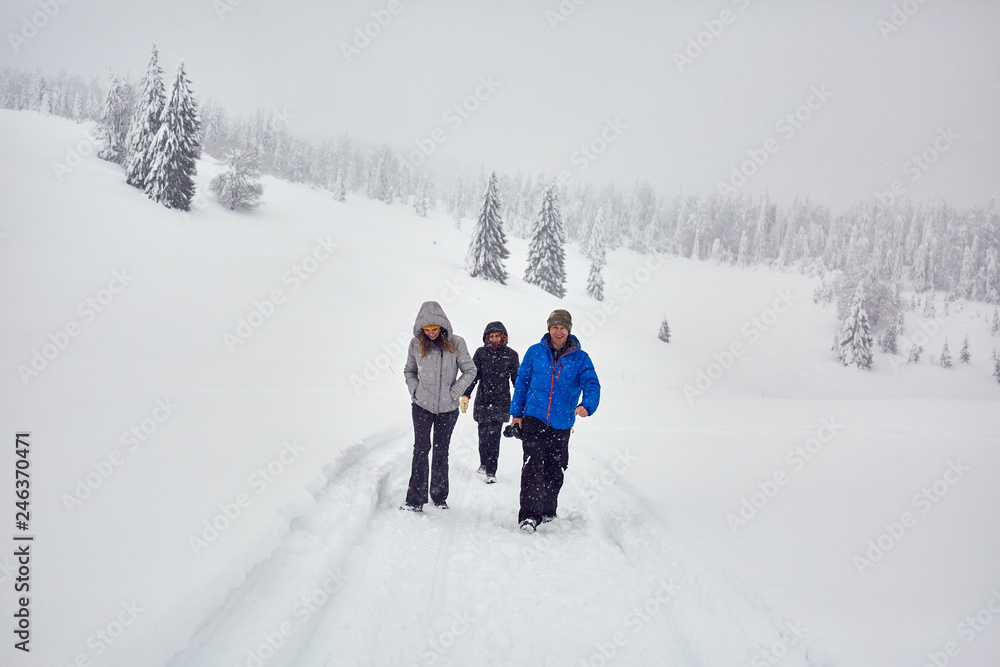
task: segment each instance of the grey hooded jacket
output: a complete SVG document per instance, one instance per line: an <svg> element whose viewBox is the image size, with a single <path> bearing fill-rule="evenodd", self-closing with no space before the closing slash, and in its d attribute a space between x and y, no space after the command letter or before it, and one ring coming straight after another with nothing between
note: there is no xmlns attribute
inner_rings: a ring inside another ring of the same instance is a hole
<svg viewBox="0 0 1000 667"><path fill-rule="evenodd" d="M452 327L440 304L433 300L422 304L417 315L413 329L414 337L410 341L407 358L403 373L413 403L428 411L436 414L453 411L459 407L459 399L475 378L477 370L463 338L452 333ZM458 354L431 347L424 357L420 357L419 343L423 327L432 324L440 325L447 333L448 339L458 350Z"/></svg>

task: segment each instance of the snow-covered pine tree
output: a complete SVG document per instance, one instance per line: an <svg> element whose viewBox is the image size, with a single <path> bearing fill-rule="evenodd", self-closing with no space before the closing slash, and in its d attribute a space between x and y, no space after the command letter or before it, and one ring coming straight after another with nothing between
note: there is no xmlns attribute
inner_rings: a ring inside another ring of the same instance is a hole
<svg viewBox="0 0 1000 667"><path fill-rule="evenodd" d="M599 301L603 301L604 297L604 281L602 273L602 265L595 260L591 260L588 276L586 291L589 296Z"/></svg>
<svg viewBox="0 0 1000 667"><path fill-rule="evenodd" d="M991 335L997 335L1000 330L1000 308L995 308L991 328Z"/></svg>
<svg viewBox="0 0 1000 667"><path fill-rule="evenodd" d="M739 244L737 259L737 265L741 268L745 268L748 266L749 244L747 231L744 228Z"/></svg>
<svg viewBox="0 0 1000 667"><path fill-rule="evenodd" d="M125 159L125 139L129 128L131 116L126 93L118 79L113 73L109 73L109 87L100 120L97 129L97 137L102 146L97 154L99 158L122 165Z"/></svg>
<svg viewBox="0 0 1000 667"><path fill-rule="evenodd" d="M693 243L692 250L690 258L693 260L701 260L700 245L700 228L696 228Z"/></svg>
<svg viewBox="0 0 1000 667"><path fill-rule="evenodd" d="M935 294L932 290L926 297L924 304L923 316L932 319L936 318Z"/></svg>
<svg viewBox="0 0 1000 667"><path fill-rule="evenodd" d="M890 354L898 354L898 345L897 326L894 324L889 326L882 338L881 343L881 348L883 352Z"/></svg>
<svg viewBox="0 0 1000 667"><path fill-rule="evenodd" d="M839 352L842 363L846 366L853 364L862 369L870 369L873 361L872 352L872 337L867 315L864 308L864 283L860 282L857 288L847 317L842 328L839 345Z"/></svg>
<svg viewBox="0 0 1000 667"><path fill-rule="evenodd" d="M960 353L959 361L966 364L970 363L971 357L969 348L969 344L968 335L966 334L964 338L962 347Z"/></svg>
<svg viewBox="0 0 1000 667"><path fill-rule="evenodd" d="M604 280L602 274L602 270L606 263L606 250L604 238L604 227L603 208L598 210L590 230L589 241L586 251L586 255L590 260L590 268L587 285L587 294L598 301L603 301L604 293Z"/></svg>
<svg viewBox="0 0 1000 667"><path fill-rule="evenodd" d="M945 337L942 351L940 359L940 364L942 368L952 368L952 361L948 345L947 337Z"/></svg>
<svg viewBox="0 0 1000 667"><path fill-rule="evenodd" d="M1000 384L1000 354L995 348L993 351L993 358L994 366L993 375L997 380Z"/></svg>
<svg viewBox="0 0 1000 667"><path fill-rule="evenodd" d="M260 160L256 151L236 149L226 155L226 169L211 181L209 189L217 198L220 204L231 210L250 210L260 205L263 192L263 186L260 180Z"/></svg>
<svg viewBox="0 0 1000 667"><path fill-rule="evenodd" d="M491 173L484 198L484 203L471 239L467 257L467 269L471 277L479 277L506 285L507 273L502 262L509 257L509 252L506 248L506 241L501 214L502 205L499 199L496 171Z"/></svg>
<svg viewBox="0 0 1000 667"><path fill-rule="evenodd" d="M429 206L427 191L427 187L425 184L421 184L418 188L414 196L414 203L413 201L414 210L419 217L427 217Z"/></svg>
<svg viewBox="0 0 1000 667"><path fill-rule="evenodd" d="M196 105L182 62L178 66L169 95L161 116L161 124L150 148L152 158L150 171L147 177L145 190L149 198L170 208L188 211L195 192L193 177L196 173L196 162L200 155L199 122Z"/></svg>
<svg viewBox="0 0 1000 667"><path fill-rule="evenodd" d="M165 90L163 80L163 72L158 63L158 52L154 44L146 72L141 82L141 93L136 105L125 142L125 174L127 183L139 189L144 189L146 177L150 171L152 158L150 148L160 125L160 120L165 102Z"/></svg>
<svg viewBox="0 0 1000 667"><path fill-rule="evenodd" d="M922 354L923 350L922 346L918 344L913 344L910 350L908 357L908 363L919 363L921 354Z"/></svg>
<svg viewBox="0 0 1000 667"><path fill-rule="evenodd" d="M525 282L538 286L557 297L562 298L566 294L565 258L563 244L565 236L554 180L546 187L541 207L535 222L533 236L529 246L526 271L524 278Z"/></svg>
<svg viewBox="0 0 1000 667"><path fill-rule="evenodd" d="M333 195L335 200L339 202L346 202L346 189L344 177L344 172L343 168L338 168L336 180L333 186Z"/></svg>
<svg viewBox="0 0 1000 667"><path fill-rule="evenodd" d="M990 303L1000 303L1000 259L998 259L998 252L996 248L989 248L987 255L984 282L984 299Z"/></svg>
<svg viewBox="0 0 1000 667"><path fill-rule="evenodd" d="M657 336L660 340L664 342L669 343L670 337L670 330L668 322L666 317L664 316L661 323L659 331Z"/></svg>

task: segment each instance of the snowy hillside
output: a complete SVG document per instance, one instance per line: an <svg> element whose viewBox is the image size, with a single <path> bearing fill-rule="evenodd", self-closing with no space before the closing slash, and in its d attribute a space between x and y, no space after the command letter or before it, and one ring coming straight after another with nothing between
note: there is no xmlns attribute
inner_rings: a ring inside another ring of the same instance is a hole
<svg viewBox="0 0 1000 667"><path fill-rule="evenodd" d="M832 308L812 303L816 279L619 250L609 254L605 303L584 296L588 265L574 246L568 249L569 294L561 301L521 281L528 242L512 239L508 287L472 279L463 272L470 225L351 195L339 204L326 192L265 177L265 204L251 214L232 213L202 198L189 216L154 204L124 182L120 167L93 158L83 126L30 112L0 111L0 307L0 425L9 444L2 490L12 521L14 434L31 432L31 654L2 647L3 665L241 666L304 665L845 665L994 664L1000 652L1000 539L995 509L1000 505L1000 387L991 376L990 306L970 304L933 323L907 312L906 332L926 331L928 353L937 355L946 335L956 364L951 370L877 353L873 372L841 367L829 348L837 320ZM548 312L565 307L602 380L602 404L592 417L577 422L558 520L530 536L516 530L520 446L504 439L496 486L481 484L472 413L461 416L452 442L450 511L398 512L405 493L413 435L401 369L416 309L429 299L440 300L459 334L475 349L487 321L503 320L519 353L541 337ZM0 556L0 611L13 619L15 558ZM199 166L199 194L221 166L204 159ZM655 338L664 315L673 330L669 345ZM973 361L957 363L957 351L968 334Z"/></svg>

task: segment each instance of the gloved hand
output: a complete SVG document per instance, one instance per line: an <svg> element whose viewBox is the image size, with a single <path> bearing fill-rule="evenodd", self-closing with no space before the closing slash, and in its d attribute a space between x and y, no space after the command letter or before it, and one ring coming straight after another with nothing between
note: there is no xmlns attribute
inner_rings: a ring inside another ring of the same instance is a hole
<svg viewBox="0 0 1000 667"><path fill-rule="evenodd" d="M469 397L464 395L460 397L460 409L461 413L466 413L469 405Z"/></svg>

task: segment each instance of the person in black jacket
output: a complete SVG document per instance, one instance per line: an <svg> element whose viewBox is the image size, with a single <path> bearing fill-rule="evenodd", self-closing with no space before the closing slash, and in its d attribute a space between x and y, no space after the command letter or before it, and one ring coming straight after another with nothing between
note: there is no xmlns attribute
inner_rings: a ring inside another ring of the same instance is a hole
<svg viewBox="0 0 1000 667"><path fill-rule="evenodd" d="M478 424L480 464L478 472L486 475L486 484L495 483L499 453L501 430L510 417L511 388L516 382L519 365L519 354L508 346L508 334L503 324L497 320L486 325L483 337L484 345L476 350L473 360L477 369L477 375L459 402L463 413L467 409L470 396L478 385L474 406L473 418Z"/></svg>

